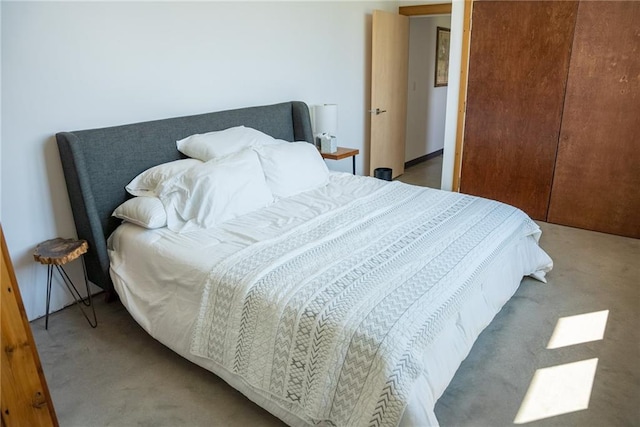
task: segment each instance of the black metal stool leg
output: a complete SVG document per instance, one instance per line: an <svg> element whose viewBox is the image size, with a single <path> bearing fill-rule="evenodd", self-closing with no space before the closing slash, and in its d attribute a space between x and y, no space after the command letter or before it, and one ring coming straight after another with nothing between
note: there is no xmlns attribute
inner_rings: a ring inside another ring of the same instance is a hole
<svg viewBox="0 0 640 427"><path fill-rule="evenodd" d="M95 306L93 305L91 292L89 288L89 283L84 257L81 257L83 272L85 283L89 304L92 308L94 321L94 324L91 324L91 322L87 319L89 322L92 327L93 328L97 327L97 318L95 312Z"/></svg>
<svg viewBox="0 0 640 427"><path fill-rule="evenodd" d="M50 308L51 287L52 287L53 265L48 264L50 265L46 266L48 267L47 272L47 293L46 308L45 325L45 329L48 329L48 320Z"/></svg>
<svg viewBox="0 0 640 427"><path fill-rule="evenodd" d="M65 283L70 283L71 287L67 286L72 295L76 301L82 302L85 306L89 306L79 292L64 269L61 265L55 265L59 273Z"/></svg>
<svg viewBox="0 0 640 427"><path fill-rule="evenodd" d="M95 308L92 303L91 292L90 294L86 273L86 269L84 263L84 259L82 259L83 264L83 268L85 276L85 283L87 291L88 297L88 305L84 300L62 266L58 265L55 266L60 274L62 278L65 285L74 298L75 302L90 325L93 328L97 327L97 318L95 312ZM82 305L84 305L88 307L91 306L93 314L93 323L83 308Z"/></svg>

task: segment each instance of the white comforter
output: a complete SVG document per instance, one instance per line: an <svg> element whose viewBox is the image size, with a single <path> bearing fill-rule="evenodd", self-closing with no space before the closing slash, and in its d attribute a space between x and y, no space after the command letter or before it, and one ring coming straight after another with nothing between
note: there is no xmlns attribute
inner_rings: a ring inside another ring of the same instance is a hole
<svg viewBox="0 0 640 427"><path fill-rule="evenodd" d="M204 233L179 235L120 226L111 240L112 277L123 303L146 330L182 355L211 370L290 424L319 423L342 425L396 425L400 423L436 423L432 413L435 402L479 333L514 292L523 274L542 278L552 262L537 245L540 230L528 217L514 207L474 197L336 173L327 188L287 200ZM165 267L164 259L172 268L183 263L191 277L176 285L175 278L185 275ZM148 254L135 270L125 265L141 250ZM450 358L455 362L441 366L442 358ZM192 314L184 314L187 300ZM158 265L146 261L154 257Z"/></svg>

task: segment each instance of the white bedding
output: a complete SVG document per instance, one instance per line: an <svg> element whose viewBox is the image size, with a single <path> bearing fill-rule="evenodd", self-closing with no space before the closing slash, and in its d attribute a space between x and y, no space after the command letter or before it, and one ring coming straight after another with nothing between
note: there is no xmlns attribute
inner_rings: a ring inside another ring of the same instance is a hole
<svg viewBox="0 0 640 427"><path fill-rule="evenodd" d="M154 337L184 357L214 372L251 399L291 425L308 425L312 419L323 419L317 400L305 409L302 405L293 405L277 393L269 392L268 384L256 382L256 373L239 375L228 362L234 358L216 360L212 353L201 351L209 345L198 338L194 341L195 356L190 350L199 312L207 313L207 306L200 307L204 288L219 289L210 279L210 275L230 260L242 259L260 246L281 242L316 224L342 218L338 213L350 212L356 206L383 194L396 199L398 206L416 197L422 201L425 212L430 210L430 203L454 205L463 202L483 206L485 210L502 209L502 205L456 194L345 174L332 174L328 186L281 200L271 206L235 219L213 229L177 234L166 229L146 230L131 224L125 224L116 230L109 241L111 272L115 287L123 303L135 319ZM486 261L477 261L477 267L468 265L464 274L474 274L472 286L465 286L464 298L456 299L455 309L445 316L438 316L437 329L424 344L419 356L417 377L408 383L408 391L401 404L409 404L402 413L401 425L436 425L433 407L479 334L516 290L523 275L536 275L540 279L552 266L551 260L537 245L539 231L536 225L518 211L510 211L511 231L504 239L504 246ZM355 403L360 423L368 423L367 402ZM425 243L442 244L443 240L430 235ZM342 415L336 420L340 424L354 424ZM382 421L394 424L399 420L392 417L381 417ZM199 323L197 329L211 330L211 326ZM427 222L434 221L438 214L426 215ZM360 218L353 221L363 221L368 214L363 210ZM413 208L415 219L423 214ZM332 236L338 236L337 230L331 230ZM362 393L364 400L372 393ZM343 253L341 259L351 256ZM329 257L319 267L327 264ZM305 249L298 247L298 254Z"/></svg>

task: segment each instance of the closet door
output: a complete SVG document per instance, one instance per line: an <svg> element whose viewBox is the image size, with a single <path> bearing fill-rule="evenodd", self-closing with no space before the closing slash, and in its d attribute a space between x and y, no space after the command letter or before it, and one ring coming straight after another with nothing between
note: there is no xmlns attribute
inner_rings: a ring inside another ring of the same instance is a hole
<svg viewBox="0 0 640 427"><path fill-rule="evenodd" d="M461 192L499 200L519 207L535 219L546 219L561 121L565 86L569 64L577 4L573 1L536 1L530 2L508 1L477 1L473 3L468 85L461 180Z"/></svg>
<svg viewBox="0 0 640 427"><path fill-rule="evenodd" d="M640 238L640 2L598 2L584 1L579 4L557 161L548 217L549 222Z"/></svg>

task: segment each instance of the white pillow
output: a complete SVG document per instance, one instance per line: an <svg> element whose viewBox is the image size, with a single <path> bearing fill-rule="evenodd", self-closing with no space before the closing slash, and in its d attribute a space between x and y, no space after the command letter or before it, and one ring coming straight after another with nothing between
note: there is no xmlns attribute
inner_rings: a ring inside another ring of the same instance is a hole
<svg viewBox="0 0 640 427"><path fill-rule="evenodd" d="M179 174L192 167L203 162L196 159L182 159L158 165L148 169L136 176L125 188L130 195L137 196L147 196L151 197L156 196L156 190L160 184L172 177Z"/></svg>
<svg viewBox="0 0 640 427"><path fill-rule="evenodd" d="M263 146L256 149L265 175L267 184L275 197L280 198L288 197L296 194L326 185L329 179L329 171L318 150L314 145L306 142L282 142L281 143Z"/></svg>
<svg viewBox="0 0 640 427"><path fill-rule="evenodd" d="M203 134L196 134L177 141L177 146L178 150L187 156L205 161L222 158L235 153L249 147L259 146L265 144L274 143L274 138L255 129L243 126L238 126L219 131L215 131Z"/></svg>
<svg viewBox="0 0 640 427"><path fill-rule="evenodd" d="M163 204L157 197L135 197L126 201L115 209L112 215L113 216L149 229L165 227L167 223L167 218Z"/></svg>
<svg viewBox="0 0 640 427"><path fill-rule="evenodd" d="M257 154L252 150L248 149L219 160L212 160L190 169L183 174L162 185L158 196L164 205L167 215L167 227L173 231L187 231L198 228L210 228L235 217L269 205L274 199L266 183Z"/></svg>

